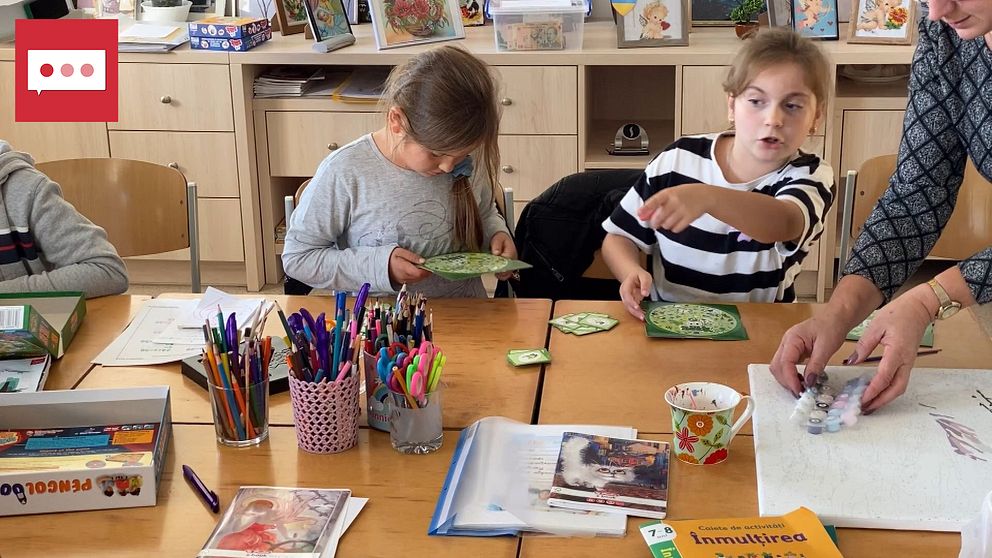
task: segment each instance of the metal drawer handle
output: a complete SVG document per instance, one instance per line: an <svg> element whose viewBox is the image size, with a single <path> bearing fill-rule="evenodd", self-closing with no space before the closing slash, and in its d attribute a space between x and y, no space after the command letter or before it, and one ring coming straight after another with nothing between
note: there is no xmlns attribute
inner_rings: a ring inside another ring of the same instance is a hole
<svg viewBox="0 0 992 558"><path fill-rule="evenodd" d="M509 174L514 172L514 168L510 165L502 165L501 170L505 173Z"/></svg>
<svg viewBox="0 0 992 558"><path fill-rule="evenodd" d="M179 170L179 164L176 162L170 162L167 166L176 170Z"/></svg>
<svg viewBox="0 0 992 558"><path fill-rule="evenodd" d="M339 147L340 146L336 143L331 143L327 145L327 149L331 151L337 150Z"/></svg>
<svg viewBox="0 0 992 558"><path fill-rule="evenodd" d="M171 96L165 95L160 98L160 102L164 104L171 104L172 100Z"/></svg>
<svg viewBox="0 0 992 558"><path fill-rule="evenodd" d="M509 106L513 104L513 100L507 97L508 98L501 98L500 103L504 106Z"/></svg>

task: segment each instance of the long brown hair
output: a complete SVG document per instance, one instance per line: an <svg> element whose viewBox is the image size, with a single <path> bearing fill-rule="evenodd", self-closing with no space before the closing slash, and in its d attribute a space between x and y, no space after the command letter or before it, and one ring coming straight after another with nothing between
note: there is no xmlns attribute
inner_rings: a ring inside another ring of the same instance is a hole
<svg viewBox="0 0 992 558"><path fill-rule="evenodd" d="M792 63L802 68L805 83L815 96L818 111L821 115L826 103L829 90L830 66L821 49L812 41L789 29L778 27L770 29L763 29L753 37L747 40L736 56L725 80L722 85L726 93L735 97L741 94L758 74L770 67L785 63Z"/></svg>
<svg viewBox="0 0 992 558"><path fill-rule="evenodd" d="M499 153L497 140L500 110L497 100L497 85L488 67L470 53L453 46L444 46L421 53L390 72L382 98L384 112L395 105L405 116L403 124L406 137L426 148L439 153L459 152L475 145L482 159L482 165L495 191L498 181ZM468 250L480 251L485 240L479 209L468 178L460 176L454 180L451 194L454 208L455 239Z"/></svg>

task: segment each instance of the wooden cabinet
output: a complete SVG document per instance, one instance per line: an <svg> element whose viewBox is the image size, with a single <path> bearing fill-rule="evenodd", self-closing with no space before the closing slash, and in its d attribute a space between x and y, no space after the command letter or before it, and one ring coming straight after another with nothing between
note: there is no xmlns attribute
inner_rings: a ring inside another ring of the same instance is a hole
<svg viewBox="0 0 992 558"><path fill-rule="evenodd" d="M577 68L573 66L548 66L544 67L522 66L496 66L495 70L500 76L501 93L500 100L503 107L503 113L500 125L500 134L577 134Z"/></svg>
<svg viewBox="0 0 992 558"><path fill-rule="evenodd" d="M371 112L277 112L271 111L265 113L268 140L266 144L270 176L307 177L312 175L322 160L331 152L361 136L374 130L381 125L383 118L379 113Z"/></svg>
<svg viewBox="0 0 992 558"><path fill-rule="evenodd" d="M110 147L115 157L144 160L176 168L184 174L187 180L196 183L199 198L239 198L236 148L233 134L210 132L165 132L109 131Z"/></svg>
<svg viewBox="0 0 992 558"><path fill-rule="evenodd" d="M120 63L119 68L119 122L107 124L111 157L146 160L175 167L182 171L188 181L197 183L198 219L200 242L201 275L205 284L246 284L247 271L244 265L246 244L243 223L230 73L226 64L186 64ZM133 283L188 283L187 249L157 255L128 259L129 274Z"/></svg>
<svg viewBox="0 0 992 558"><path fill-rule="evenodd" d="M687 135L708 133L728 129L730 125L728 118L727 97L721 85L727 74L728 66L685 66L682 70L683 76L681 102L681 135Z"/></svg>
<svg viewBox="0 0 992 558"><path fill-rule="evenodd" d="M526 202L541 194L544 190L566 175L574 173L577 166L577 141L575 136L500 136L499 141L501 164L499 179L502 185L513 188L515 202Z"/></svg>
<svg viewBox="0 0 992 558"><path fill-rule="evenodd" d="M0 62L0 131L0 139L7 141L14 150L29 153L38 162L75 158L96 157L108 157L109 151L105 123L97 122L65 123L15 123L15 87L14 62Z"/></svg>
<svg viewBox="0 0 992 558"><path fill-rule="evenodd" d="M119 65L119 122L108 124L108 128L114 130L176 130L199 131L234 131L230 75L227 65L211 64L176 64L124 63Z"/></svg>

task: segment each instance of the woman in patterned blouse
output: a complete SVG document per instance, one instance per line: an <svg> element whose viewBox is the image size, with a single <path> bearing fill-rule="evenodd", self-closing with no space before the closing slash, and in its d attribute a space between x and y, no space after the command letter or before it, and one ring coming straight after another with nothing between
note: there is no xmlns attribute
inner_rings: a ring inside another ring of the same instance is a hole
<svg viewBox="0 0 992 558"><path fill-rule="evenodd" d="M894 293L917 269L937 241L954 208L968 157L984 178L992 182L992 0L928 0L929 15L920 22L920 36L913 60L902 138L899 147L897 167L887 189L868 218L833 295L822 313L787 330L770 366L778 381L798 396L804 381L810 386L830 358L841 346L848 331L884 303L845 364L859 364L880 344L884 351L877 373L861 399L865 412L873 412L905 392L923 331L931 321L952 315L957 308L992 302L992 246L938 274L933 281L918 286L893 299ZM798 374L796 365L806 359L805 379Z"/></svg>

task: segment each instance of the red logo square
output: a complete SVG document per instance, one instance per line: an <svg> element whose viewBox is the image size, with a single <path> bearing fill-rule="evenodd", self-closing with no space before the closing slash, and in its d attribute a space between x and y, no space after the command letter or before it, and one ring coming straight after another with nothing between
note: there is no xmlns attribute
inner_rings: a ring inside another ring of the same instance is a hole
<svg viewBox="0 0 992 558"><path fill-rule="evenodd" d="M114 19L99 19L37 20L17 19L15 23L15 122L116 122L118 118L118 79L117 54L118 21Z"/></svg>

